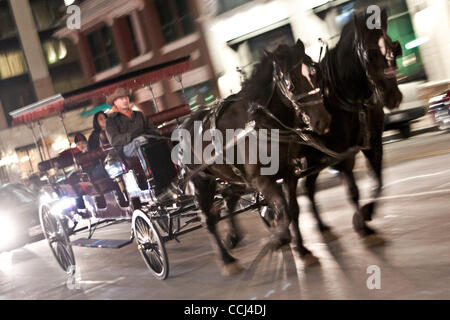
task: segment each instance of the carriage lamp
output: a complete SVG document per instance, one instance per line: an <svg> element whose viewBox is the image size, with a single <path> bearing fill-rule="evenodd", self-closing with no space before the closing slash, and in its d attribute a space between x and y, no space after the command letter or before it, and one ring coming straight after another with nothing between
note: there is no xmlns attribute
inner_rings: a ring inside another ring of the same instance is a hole
<svg viewBox="0 0 450 320"><path fill-rule="evenodd" d="M76 204L76 199L67 197L63 197L65 198L62 198L56 202L55 202L51 208L51 212L55 215L59 215L67 211L70 211L76 208L77 202Z"/></svg>
<svg viewBox="0 0 450 320"><path fill-rule="evenodd" d="M12 219L10 217L6 216L0 216L0 247L6 247L11 244L15 240L17 231L16 229L16 225Z"/></svg>
<svg viewBox="0 0 450 320"><path fill-rule="evenodd" d="M125 173L125 167L122 161L116 158L110 157L112 158L108 157L105 161L105 169L111 179L114 179L120 176Z"/></svg>
<svg viewBox="0 0 450 320"><path fill-rule="evenodd" d="M53 201L58 199L58 194L57 196L56 192L48 193L50 192L45 192L41 194L39 198L41 204L44 204L49 203Z"/></svg>

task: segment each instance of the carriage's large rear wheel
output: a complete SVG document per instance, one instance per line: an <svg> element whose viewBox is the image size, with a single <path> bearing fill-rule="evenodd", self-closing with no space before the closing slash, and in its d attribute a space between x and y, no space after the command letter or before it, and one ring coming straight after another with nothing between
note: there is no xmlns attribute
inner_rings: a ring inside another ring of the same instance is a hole
<svg viewBox="0 0 450 320"><path fill-rule="evenodd" d="M53 214L48 206L43 206L40 212L40 220L44 233L52 252L61 268L67 273L73 274L75 271L75 259L68 233L61 219Z"/></svg>
<svg viewBox="0 0 450 320"><path fill-rule="evenodd" d="M132 226L137 244L140 252L147 266L155 277L159 280L163 280L166 279L169 273L169 266L167 253L163 242L157 229L153 224L149 217L140 210L136 210L133 215Z"/></svg>

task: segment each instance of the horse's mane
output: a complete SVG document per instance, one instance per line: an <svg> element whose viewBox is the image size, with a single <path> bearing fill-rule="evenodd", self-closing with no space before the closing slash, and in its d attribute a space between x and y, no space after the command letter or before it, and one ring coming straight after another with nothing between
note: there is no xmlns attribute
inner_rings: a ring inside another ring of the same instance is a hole
<svg viewBox="0 0 450 320"><path fill-rule="evenodd" d="M261 61L257 64L256 64L251 76L243 82L242 88L239 94L240 96L244 96L250 100L254 100L256 98L261 96L261 91L266 89L268 87L272 80L273 67L272 62L272 57L271 53L265 53Z"/></svg>
<svg viewBox="0 0 450 320"><path fill-rule="evenodd" d="M334 90L338 92L342 96L349 98L353 98L357 95L366 95L368 88L365 88L367 83L367 78L363 68L357 56L355 42L355 33L357 26L354 19L352 18L343 27L338 43L328 51L320 64L322 76L322 85L332 85Z"/></svg>

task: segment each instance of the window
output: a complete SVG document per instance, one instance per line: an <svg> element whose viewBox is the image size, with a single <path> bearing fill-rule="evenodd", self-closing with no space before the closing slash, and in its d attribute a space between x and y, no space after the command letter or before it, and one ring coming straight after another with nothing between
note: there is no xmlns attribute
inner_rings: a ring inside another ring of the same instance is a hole
<svg viewBox="0 0 450 320"><path fill-rule="evenodd" d="M170 42L176 40L193 32L194 32L194 28L192 20L192 16L187 2L189 0L156 0L155 3L159 16L161 24L163 34L166 42Z"/></svg>
<svg viewBox="0 0 450 320"><path fill-rule="evenodd" d="M5 80L1 80L0 85L0 99L6 119L7 119L8 125L11 125L12 119L8 113L19 108L20 107L25 106L37 101L31 79L28 73L24 73L24 74L10 78Z"/></svg>
<svg viewBox="0 0 450 320"><path fill-rule="evenodd" d="M23 176L28 176L37 171L38 164L41 160L39 152L35 145L30 145L25 147L17 148L16 151L17 157L19 162L18 163Z"/></svg>
<svg viewBox="0 0 450 320"><path fill-rule="evenodd" d="M201 107L207 107L213 104L219 96L213 91L210 81L207 81L184 89L184 95L182 90L178 91L181 101L185 102L185 98L186 99L190 107L193 111Z"/></svg>
<svg viewBox="0 0 450 320"><path fill-rule="evenodd" d="M48 64L51 65L56 63L66 58L68 53L66 45L63 40L57 40L54 39L46 41L43 45L44 51L45 52Z"/></svg>
<svg viewBox="0 0 450 320"><path fill-rule="evenodd" d="M264 33L260 35L248 39L248 43L252 59L254 63L259 62L263 58L265 50L272 51L276 49L279 45L284 44L291 46L295 44L294 38L291 27L289 24L278 28Z"/></svg>
<svg viewBox="0 0 450 320"><path fill-rule="evenodd" d="M126 24L128 28L128 34L130 38L132 46L132 54L131 58L133 58L139 55L139 50L136 38L135 33L131 19L132 19L130 15L127 15L125 18Z"/></svg>
<svg viewBox="0 0 450 320"><path fill-rule="evenodd" d="M15 36L17 33L16 27L13 19L10 12L7 1L0 1L0 39L4 39L10 37Z"/></svg>
<svg viewBox="0 0 450 320"><path fill-rule="evenodd" d="M219 8L218 13L220 14L231 10L235 8L245 4L252 1L253 0L218 0Z"/></svg>
<svg viewBox="0 0 450 320"><path fill-rule="evenodd" d="M88 34L88 41L91 51L97 73L101 72L117 65L118 63L118 58L116 52L115 47L110 28L109 29L106 25Z"/></svg>
<svg viewBox="0 0 450 320"><path fill-rule="evenodd" d="M26 65L24 56L21 50L17 49L18 50L13 50L5 52L0 52L0 79L5 79L26 73L27 69L27 65Z"/></svg>
<svg viewBox="0 0 450 320"><path fill-rule="evenodd" d="M30 4L33 14L36 26L39 31L47 30L58 26L58 24L64 16L65 12L66 11L61 9L66 7L64 5L64 0L31 0Z"/></svg>

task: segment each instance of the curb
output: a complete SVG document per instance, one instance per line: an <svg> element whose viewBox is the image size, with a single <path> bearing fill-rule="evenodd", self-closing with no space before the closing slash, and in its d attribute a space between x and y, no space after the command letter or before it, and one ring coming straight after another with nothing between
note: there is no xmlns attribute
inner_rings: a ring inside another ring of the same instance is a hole
<svg viewBox="0 0 450 320"><path fill-rule="evenodd" d="M426 127L417 129L413 131L411 131L410 137L430 132L439 131L439 129L437 125L433 125L433 126ZM389 142L392 140L404 139L400 133L396 133L398 134L395 134L383 137L383 143L388 142Z"/></svg>

